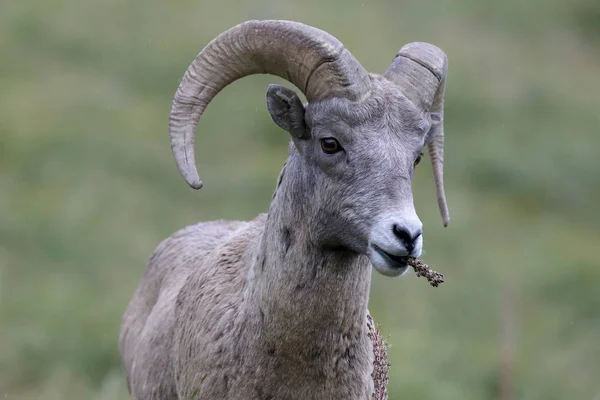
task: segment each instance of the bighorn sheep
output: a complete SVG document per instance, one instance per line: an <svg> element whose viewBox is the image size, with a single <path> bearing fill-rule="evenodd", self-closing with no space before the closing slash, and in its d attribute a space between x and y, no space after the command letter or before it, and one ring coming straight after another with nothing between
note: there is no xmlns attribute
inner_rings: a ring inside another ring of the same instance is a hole
<svg viewBox="0 0 600 400"><path fill-rule="evenodd" d="M119 347L132 399L370 399L374 389L371 374L373 367L372 343L367 336L367 309L372 267L385 276L400 276L408 269L406 256L420 257L422 246L422 224L414 209L411 182L423 148L428 145L444 226L449 222L443 186L443 104L448 56L437 47L423 42L404 45L383 75L368 73L343 45L328 33L300 23L287 21L247 21L220 34L199 53L184 75L173 100L170 116L170 142L179 170L192 189L204 186L195 169L194 138L197 123L208 104L226 85L250 74L272 74L288 80L306 95L306 106L292 90L271 84L265 98L272 121L291 135L288 157L279 176L268 212L251 221L214 221L189 226L163 241L156 249L122 319Z"/></svg>

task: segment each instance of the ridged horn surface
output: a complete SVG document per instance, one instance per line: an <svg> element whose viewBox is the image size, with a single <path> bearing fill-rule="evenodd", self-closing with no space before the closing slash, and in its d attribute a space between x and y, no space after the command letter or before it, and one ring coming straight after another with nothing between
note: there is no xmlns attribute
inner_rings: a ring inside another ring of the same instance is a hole
<svg viewBox="0 0 600 400"><path fill-rule="evenodd" d="M443 176L444 154L444 134L443 121L445 86L448 67L447 55L439 48L431 44L420 42L406 44L398 53L395 58L384 74L387 79L397 84L406 96L418 107L425 112L435 113L440 120L434 126L433 138L428 144L428 150L431 159L438 204L444 227L449 225L449 216L444 187Z"/></svg>
<svg viewBox="0 0 600 400"><path fill-rule="evenodd" d="M196 169L194 147L195 131L200 118L211 100L224 88L236 80L252 74L271 74L286 79L300 89L310 102L332 97L343 97L356 102L366 95L370 84L369 74L342 44L331 35L319 29L296 22L271 20L263 21L252 20L242 23L220 34L201 51L186 71L173 99L169 124L171 147L180 172L191 187L197 189L203 186Z"/></svg>

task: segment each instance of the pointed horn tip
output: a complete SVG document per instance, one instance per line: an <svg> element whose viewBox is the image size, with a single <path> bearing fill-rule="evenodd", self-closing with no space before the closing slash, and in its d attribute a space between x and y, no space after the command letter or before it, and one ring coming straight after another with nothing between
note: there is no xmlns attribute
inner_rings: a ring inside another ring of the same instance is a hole
<svg viewBox="0 0 600 400"><path fill-rule="evenodd" d="M186 154L186 159L182 159L178 157L179 151L174 151L175 155L176 163L180 173L188 185L193 189L197 190L202 188L204 184L202 180L201 180L195 167L195 164L193 156L187 156ZM188 162L191 158L192 163Z"/></svg>
<svg viewBox="0 0 600 400"><path fill-rule="evenodd" d="M181 171L183 172L182 174L185 180L189 186L193 189L197 190L201 189L204 185L203 181L199 178L197 171L195 169L191 169L188 173Z"/></svg>
<svg viewBox="0 0 600 400"><path fill-rule="evenodd" d="M447 209L442 214L442 220L444 228L447 228L449 224L450 220L450 218Z"/></svg>
<svg viewBox="0 0 600 400"><path fill-rule="evenodd" d="M198 190L202 188L204 185L202 180L198 179L190 182L188 180L188 185L193 189Z"/></svg>

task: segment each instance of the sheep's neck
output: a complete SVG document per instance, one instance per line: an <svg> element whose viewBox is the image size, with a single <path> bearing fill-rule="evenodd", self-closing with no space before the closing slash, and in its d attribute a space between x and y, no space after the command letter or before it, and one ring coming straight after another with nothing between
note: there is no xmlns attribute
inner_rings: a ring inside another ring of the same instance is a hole
<svg viewBox="0 0 600 400"><path fill-rule="evenodd" d="M262 339L267 345L269 354L291 360L299 366L323 365L353 353L366 351L366 317L371 275L371 270L367 257L345 250L332 250L317 246L309 240L306 212L299 205L285 199L298 199L290 192L291 188L283 182L279 188L271 206L252 273L251 307L262 325Z"/></svg>

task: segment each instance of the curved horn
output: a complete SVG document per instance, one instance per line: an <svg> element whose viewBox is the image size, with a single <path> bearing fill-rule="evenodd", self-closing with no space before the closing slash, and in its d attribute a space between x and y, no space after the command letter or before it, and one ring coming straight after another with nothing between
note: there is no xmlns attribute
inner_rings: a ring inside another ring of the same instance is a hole
<svg viewBox="0 0 600 400"><path fill-rule="evenodd" d="M242 23L220 34L201 51L184 74L173 100L169 124L171 146L178 168L189 185L196 190L204 186L196 171L194 148L195 129L202 114L210 102L221 90L234 81L246 76L259 73L276 75L289 81L301 90L310 102L332 97L343 97L355 102L365 96L370 85L370 75L338 40L326 32L297 22L285 21L258 21L254 20Z"/></svg>
<svg viewBox="0 0 600 400"><path fill-rule="evenodd" d="M432 139L428 144L428 148L431 159L438 203L444 226L447 227L449 222L449 213L445 195L443 179L444 143L443 114L446 76L447 76L447 56L442 50L435 46L427 43L416 42L405 45L398 53L396 57L385 73L384 76L401 87L405 95L421 110L435 114L440 119L433 124L431 135Z"/></svg>

